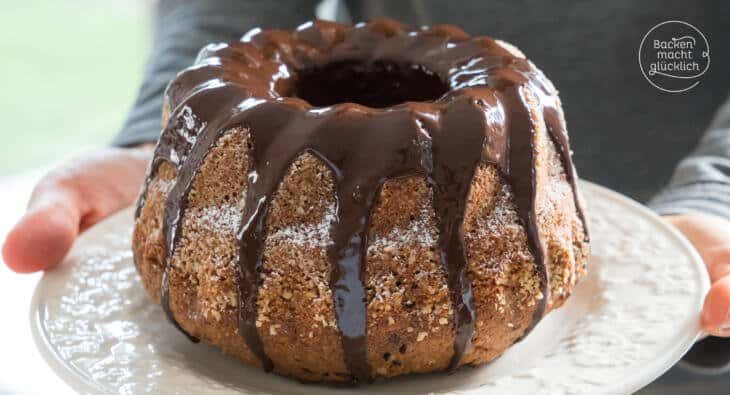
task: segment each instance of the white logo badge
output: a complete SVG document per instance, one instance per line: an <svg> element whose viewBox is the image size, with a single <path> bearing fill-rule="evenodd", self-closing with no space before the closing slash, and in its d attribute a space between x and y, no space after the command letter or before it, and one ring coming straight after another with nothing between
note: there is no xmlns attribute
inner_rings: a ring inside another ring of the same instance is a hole
<svg viewBox="0 0 730 395"><path fill-rule="evenodd" d="M642 74L651 85L664 92L677 93L688 91L699 84L702 76L706 73L710 65L710 50L708 41L704 34L696 27L684 21L671 20L657 24L646 33L639 46L638 59Z"/></svg>

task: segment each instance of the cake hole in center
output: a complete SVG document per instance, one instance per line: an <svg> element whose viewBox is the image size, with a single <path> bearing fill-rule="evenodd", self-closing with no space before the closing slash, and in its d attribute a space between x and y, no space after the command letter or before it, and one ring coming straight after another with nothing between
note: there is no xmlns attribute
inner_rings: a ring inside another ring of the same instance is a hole
<svg viewBox="0 0 730 395"><path fill-rule="evenodd" d="M304 99L314 106L321 107L350 102L376 108L383 108L410 101L432 101L439 98L449 90L446 84L434 73L419 65L398 63L387 61L378 61L371 63L365 63L358 61L339 61L320 67L299 70L294 96Z"/></svg>

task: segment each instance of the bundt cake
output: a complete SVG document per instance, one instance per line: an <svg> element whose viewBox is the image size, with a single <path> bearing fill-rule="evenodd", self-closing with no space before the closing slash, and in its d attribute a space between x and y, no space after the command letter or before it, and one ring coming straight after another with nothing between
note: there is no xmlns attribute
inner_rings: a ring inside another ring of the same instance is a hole
<svg viewBox="0 0 730 395"><path fill-rule="evenodd" d="M359 382L405 374L439 371L489 362L526 335L548 311L562 305L585 270L589 247L560 101L551 82L513 46L487 37L472 37L450 24L415 28L383 19L352 26L322 21L308 22L293 31L253 29L238 42L205 46L192 67L182 71L166 89L162 131L138 204L133 240L134 260L146 290L180 330L250 364L304 381Z"/></svg>

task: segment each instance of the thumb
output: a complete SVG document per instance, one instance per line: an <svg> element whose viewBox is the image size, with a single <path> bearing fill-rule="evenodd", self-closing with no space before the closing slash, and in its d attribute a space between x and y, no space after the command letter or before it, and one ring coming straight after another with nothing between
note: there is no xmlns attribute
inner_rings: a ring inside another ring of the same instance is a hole
<svg viewBox="0 0 730 395"><path fill-rule="evenodd" d="M131 149L107 149L77 160L48 174L36 187L31 197L28 210L7 236L2 252L4 260L11 269L20 273L25 273L49 269L62 260L69 250L78 234L89 226L133 202L144 176L149 157L152 151L149 146Z"/></svg>
<svg viewBox="0 0 730 395"><path fill-rule="evenodd" d="M721 279L713 284L705 300L702 316L702 325L708 332L715 336L726 337L730 336L730 276Z"/></svg>
<svg viewBox="0 0 730 395"><path fill-rule="evenodd" d="M3 250L3 258L7 265L14 271L21 273L27 273L47 269L56 263L62 260L71 247L79 231L79 226L81 218L81 208L71 190L50 186L42 189L37 188L25 214L7 236Z"/></svg>

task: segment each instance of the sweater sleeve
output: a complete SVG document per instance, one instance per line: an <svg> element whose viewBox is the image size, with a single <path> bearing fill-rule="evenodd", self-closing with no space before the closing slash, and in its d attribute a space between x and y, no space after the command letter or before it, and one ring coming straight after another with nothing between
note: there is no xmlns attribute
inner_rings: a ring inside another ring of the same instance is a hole
<svg viewBox="0 0 730 395"><path fill-rule="evenodd" d="M669 184L649 202L649 206L661 214L677 214L691 212L702 212L730 219L730 99L718 111L713 121L697 147L690 155L679 163Z"/></svg>
<svg viewBox="0 0 730 395"><path fill-rule="evenodd" d="M160 121L164 90L179 71L192 64L199 50L208 43L238 40L246 32L252 28L259 26L291 28L313 17L317 0L160 0L156 9L153 41L150 54L145 68L142 86L121 130L111 142L116 146L128 146L157 141L160 131Z"/></svg>

